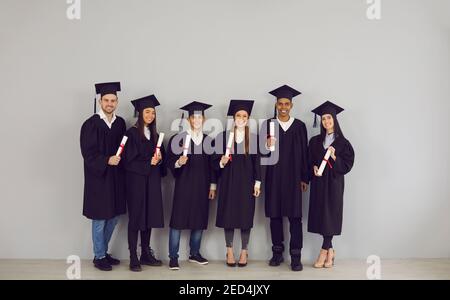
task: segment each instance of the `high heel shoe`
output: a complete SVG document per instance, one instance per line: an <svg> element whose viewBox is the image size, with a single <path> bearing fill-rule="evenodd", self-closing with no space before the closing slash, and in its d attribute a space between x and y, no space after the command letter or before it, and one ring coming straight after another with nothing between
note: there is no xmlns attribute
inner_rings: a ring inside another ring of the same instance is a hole
<svg viewBox="0 0 450 300"><path fill-rule="evenodd" d="M248 263L248 253L246 253L246 261L247 262L243 263L238 262L238 267L246 267Z"/></svg>
<svg viewBox="0 0 450 300"><path fill-rule="evenodd" d="M321 249L318 257L316 261L313 266L315 267L313 268L323 268L325 264L327 257L328 251L324 249Z"/></svg>
<svg viewBox="0 0 450 300"><path fill-rule="evenodd" d="M327 260L324 265L325 268L331 268L335 265L334 264L336 253L334 249L330 248L328 251ZM329 256L332 255L331 260L331 262L329 261L328 256ZM332 253L330 255L330 249Z"/></svg>
<svg viewBox="0 0 450 300"><path fill-rule="evenodd" d="M233 263L229 263L228 260L228 252L226 255L226 265L229 267L235 267L236 266L236 262L234 261Z"/></svg>

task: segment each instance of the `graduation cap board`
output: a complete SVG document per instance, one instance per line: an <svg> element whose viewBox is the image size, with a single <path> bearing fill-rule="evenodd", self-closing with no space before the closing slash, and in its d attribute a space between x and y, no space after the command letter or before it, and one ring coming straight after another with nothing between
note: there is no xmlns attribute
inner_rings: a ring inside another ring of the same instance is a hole
<svg viewBox="0 0 450 300"><path fill-rule="evenodd" d="M100 94L101 97L108 94L112 94L117 95L117 92L121 91L121 86L120 82L107 82L105 83L99 83L95 84L96 94ZM96 113L96 104L97 100L95 97L94 104L94 113Z"/></svg>
<svg viewBox="0 0 450 300"><path fill-rule="evenodd" d="M336 116L343 111L344 111L344 109L335 104L330 101L326 101L316 108L311 111L315 114L314 121L314 123L313 127L317 127L317 115L322 116L326 114L330 114L334 116Z"/></svg>
<svg viewBox="0 0 450 300"><path fill-rule="evenodd" d="M234 116L238 111L243 110L247 112L249 116L250 116L254 102L253 100L231 100L229 106L227 114L227 116Z"/></svg>
<svg viewBox="0 0 450 300"><path fill-rule="evenodd" d="M292 101L294 97L295 97L301 94L301 92L287 85L283 85L270 92L269 93L277 98L277 100L280 99L284 98L288 99ZM274 112L274 118L276 118L277 113L277 109L275 105Z"/></svg>
<svg viewBox="0 0 450 300"><path fill-rule="evenodd" d="M213 106L211 105L196 101L194 101L190 103L180 108L180 109L188 112L188 116L190 116L196 114L201 114L203 115L205 110L206 110ZM180 131L182 128L182 124L184 117L184 113L183 111L181 118L179 127Z"/></svg>
<svg viewBox="0 0 450 300"><path fill-rule="evenodd" d="M144 110L144 109L149 108L156 108L154 107L161 105L153 93L152 95L147 96L134 100L131 101L131 102L135 109L135 116L138 114L136 113Z"/></svg>

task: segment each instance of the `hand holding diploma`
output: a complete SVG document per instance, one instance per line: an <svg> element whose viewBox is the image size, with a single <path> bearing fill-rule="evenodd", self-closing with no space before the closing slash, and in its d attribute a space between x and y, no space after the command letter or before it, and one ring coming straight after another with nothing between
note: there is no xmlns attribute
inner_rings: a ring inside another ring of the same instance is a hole
<svg viewBox="0 0 450 300"><path fill-rule="evenodd" d="M117 166L119 163L121 159L120 156L112 156L110 157L109 157L108 161L108 165L115 166Z"/></svg>
<svg viewBox="0 0 450 300"><path fill-rule="evenodd" d="M233 147L234 137L234 132L232 131L230 131L229 137L227 143L226 151L225 152L225 156L228 157L230 156L231 150L232 145Z"/></svg>
<svg viewBox="0 0 450 300"><path fill-rule="evenodd" d="M185 156L186 157L188 153L189 147L190 149L191 135L187 134L186 137L183 149L183 156Z"/></svg>
<svg viewBox="0 0 450 300"><path fill-rule="evenodd" d="M161 148L164 136L164 133L160 133L159 136L157 144L154 155L153 156L151 161L151 165L157 165L162 159L162 157L160 149Z"/></svg>
<svg viewBox="0 0 450 300"><path fill-rule="evenodd" d="M187 163L188 159L188 157L186 156L180 156L178 160L178 165L181 166L185 165Z"/></svg>
<svg viewBox="0 0 450 300"><path fill-rule="evenodd" d="M334 156L332 157L335 161L336 158L335 153L335 148L333 147L329 147L320 166L316 171L317 166L314 166L314 171L316 176L322 176L323 173L327 164L328 164L331 169L333 167L329 161L330 156Z"/></svg>
<svg viewBox="0 0 450 300"><path fill-rule="evenodd" d="M276 143L275 134L275 124L272 120L272 122L270 122L269 137L267 141L267 145L270 151L273 152L275 151L275 141Z"/></svg>
<svg viewBox="0 0 450 300"><path fill-rule="evenodd" d="M124 147L127 141L128 137L126 136L124 136L116 153L116 156L119 156L123 153Z"/></svg>

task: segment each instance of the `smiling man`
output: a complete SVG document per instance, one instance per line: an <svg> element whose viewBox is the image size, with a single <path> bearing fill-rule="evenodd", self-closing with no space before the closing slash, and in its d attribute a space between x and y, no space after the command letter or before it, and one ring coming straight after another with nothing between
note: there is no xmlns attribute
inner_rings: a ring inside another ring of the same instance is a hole
<svg viewBox="0 0 450 300"><path fill-rule="evenodd" d="M107 253L110 239L118 220L118 216L126 212L124 173L120 161L120 157L116 153L126 129L125 121L114 114L118 104L117 92L121 90L119 82L106 83L96 84L96 93L102 95L99 101L100 109L96 114L96 105L94 104L94 115L84 122L81 129L80 140L81 150L84 162L84 192L83 215L92 220L92 235L94 250L94 266L103 271L112 271L112 265L117 265L121 262Z"/></svg>
<svg viewBox="0 0 450 300"><path fill-rule="evenodd" d="M276 137L268 137L266 145L268 151L272 145L276 145L275 151L279 151L277 164L268 165L266 169L265 194L265 214L270 220L273 256L269 263L270 266L279 266L283 261L284 242L283 233L283 217L288 217L290 224L290 243L291 267L293 271L301 271L303 267L301 263L301 249L303 245L302 222L302 192L307 192L309 177L307 163L307 133L305 124L301 121L290 116L290 112L293 107L292 99L302 93L288 86L284 85L270 92L277 99L274 118L267 121L266 125L268 129L270 122L274 122L278 128Z"/></svg>

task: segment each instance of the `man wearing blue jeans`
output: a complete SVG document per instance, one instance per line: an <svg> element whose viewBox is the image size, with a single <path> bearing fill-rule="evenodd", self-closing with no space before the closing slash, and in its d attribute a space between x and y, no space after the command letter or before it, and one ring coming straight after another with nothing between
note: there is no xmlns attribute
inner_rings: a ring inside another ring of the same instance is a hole
<svg viewBox="0 0 450 300"><path fill-rule="evenodd" d="M92 220L92 235L94 251L94 266L103 271L112 271L112 265L117 265L121 262L108 254L108 245L118 220L118 216L126 212L124 172L120 163L120 155L115 155L120 146L122 150L121 141L126 130L125 121L114 114L118 102L117 93L120 89L120 82L112 82L108 83L96 84L96 92L101 95L99 102L101 109L84 123L81 129L80 143L84 164L84 192L83 215ZM94 113L96 110L96 102L94 102Z"/></svg>
<svg viewBox="0 0 450 300"><path fill-rule="evenodd" d="M207 264L208 262L205 258L202 259L200 253L201 240L202 236L203 230L191 230L189 246L190 246L190 254L189 261L194 262L201 264ZM180 239L182 230L170 228L169 239L169 258L172 260L178 260L179 256L178 254L179 250ZM172 266L171 269L174 270L179 269L179 266Z"/></svg>
<svg viewBox="0 0 450 300"><path fill-rule="evenodd" d="M203 230L207 229L209 210L209 202L215 198L216 188L216 177L212 167L212 156L204 149L209 149L213 143L212 139L203 133L202 128L204 120L204 111L212 105L194 101L180 109L188 111L188 117L189 127L185 130L171 137L167 153L168 161L168 166L175 178L175 185L171 219L170 224L169 249L169 268L172 270L179 270L178 257L179 245L181 230L186 229L191 230L190 241L190 252L189 261L204 265L209 262L200 253L200 247Z"/></svg>

